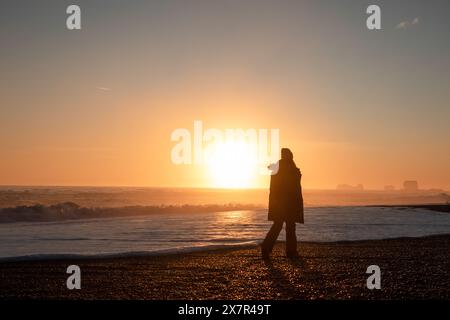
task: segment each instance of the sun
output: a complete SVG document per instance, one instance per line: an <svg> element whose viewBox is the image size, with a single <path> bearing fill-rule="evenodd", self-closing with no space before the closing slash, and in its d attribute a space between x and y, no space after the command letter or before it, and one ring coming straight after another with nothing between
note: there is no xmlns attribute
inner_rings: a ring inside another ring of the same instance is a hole
<svg viewBox="0 0 450 320"><path fill-rule="evenodd" d="M257 159L255 146L243 141L225 141L227 142L216 143L209 147L208 152L206 155L206 167L208 171L208 174L214 187L225 188L247 188L252 186L256 178L257 170Z"/></svg>

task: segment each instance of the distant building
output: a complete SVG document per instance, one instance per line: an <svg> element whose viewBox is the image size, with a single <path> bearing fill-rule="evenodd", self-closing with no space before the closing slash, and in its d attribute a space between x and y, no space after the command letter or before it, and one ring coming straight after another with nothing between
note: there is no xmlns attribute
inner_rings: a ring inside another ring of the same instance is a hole
<svg viewBox="0 0 450 320"><path fill-rule="evenodd" d="M403 187L405 191L417 191L419 189L418 184L418 182L414 180L407 180L409 181L405 181L404 180Z"/></svg>
<svg viewBox="0 0 450 320"><path fill-rule="evenodd" d="M442 193L441 196L445 199L443 200L447 203L445 204L450 204L450 195L449 195L446 193Z"/></svg>
<svg viewBox="0 0 450 320"><path fill-rule="evenodd" d="M338 184L336 188L337 190L341 190L350 191L350 190L355 191L355 190L360 191L364 190L364 188L362 184L359 184L355 186L344 184Z"/></svg>
<svg viewBox="0 0 450 320"><path fill-rule="evenodd" d="M395 190L395 186L391 185L386 185L385 187L384 185L384 190L387 191L393 191Z"/></svg>

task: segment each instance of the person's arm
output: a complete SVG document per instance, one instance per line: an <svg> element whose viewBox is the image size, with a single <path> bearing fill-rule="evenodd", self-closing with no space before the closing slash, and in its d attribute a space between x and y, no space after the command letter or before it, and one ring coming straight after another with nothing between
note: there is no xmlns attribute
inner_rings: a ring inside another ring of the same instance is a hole
<svg viewBox="0 0 450 320"><path fill-rule="evenodd" d="M297 191L299 195L299 201L301 206L301 210L303 213L304 207L302 191L301 182L302 175L300 169L299 171L299 175L297 181L298 179Z"/></svg>

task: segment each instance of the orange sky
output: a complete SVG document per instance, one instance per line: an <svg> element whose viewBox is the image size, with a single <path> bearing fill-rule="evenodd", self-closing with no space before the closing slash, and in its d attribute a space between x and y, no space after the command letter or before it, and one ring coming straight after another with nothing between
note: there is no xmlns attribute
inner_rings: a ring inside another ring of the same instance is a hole
<svg viewBox="0 0 450 320"><path fill-rule="evenodd" d="M282 146L290 147L303 174L303 185L307 188L335 188L337 184L362 184L369 189L381 189L386 185L394 185L399 188L404 180L418 180L421 187L450 189L449 75L450 71L448 34L450 27L443 7L429 10L418 4L414 6L387 4L383 30L377 33L365 29L363 5L356 3L344 8L338 5L315 2L282 3L269 1L255 3L198 1L194 3L172 1L170 5L143 1L125 8L125 4L103 4L81 1L81 7L90 17L79 32L69 32L60 26L60 4L45 9L33 4L29 10L41 19L24 19L18 28L16 15L29 15L18 8L9 8L7 16L0 17L5 26L0 32L4 47L1 60L0 157L0 185L184 186L195 187L215 187L204 166L175 166L171 161L171 132L179 127L192 130L193 120L201 120L207 128L279 128ZM420 23L406 30L395 28L406 17L419 17ZM252 181L249 186L266 188L269 179L265 176Z"/></svg>

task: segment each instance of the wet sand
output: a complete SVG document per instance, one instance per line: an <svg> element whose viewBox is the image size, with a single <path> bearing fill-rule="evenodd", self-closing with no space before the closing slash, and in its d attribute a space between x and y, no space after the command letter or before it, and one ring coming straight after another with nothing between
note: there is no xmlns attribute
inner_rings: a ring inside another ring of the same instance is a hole
<svg viewBox="0 0 450 320"><path fill-rule="evenodd" d="M450 235L417 238L327 243L299 243L299 258L293 261L284 257L284 243L278 243L270 260L262 260L258 247L199 252L179 255L106 259L17 262L0 262L0 299L7 299L450 299L450 293ZM72 264L80 265L81 271L81 290L67 290L66 285L66 267ZM376 264L381 268L381 290L370 290L366 288L367 266Z"/></svg>

